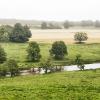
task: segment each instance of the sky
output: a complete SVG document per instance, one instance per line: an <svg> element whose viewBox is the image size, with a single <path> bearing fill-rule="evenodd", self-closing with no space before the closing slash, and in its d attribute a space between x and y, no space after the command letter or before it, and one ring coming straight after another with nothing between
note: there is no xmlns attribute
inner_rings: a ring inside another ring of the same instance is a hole
<svg viewBox="0 0 100 100"><path fill-rule="evenodd" d="M83 20L100 20L100 0L0 0L0 18L12 19L24 19L33 20L31 19L38 20L50 20L59 21L70 20L74 21Z"/></svg>

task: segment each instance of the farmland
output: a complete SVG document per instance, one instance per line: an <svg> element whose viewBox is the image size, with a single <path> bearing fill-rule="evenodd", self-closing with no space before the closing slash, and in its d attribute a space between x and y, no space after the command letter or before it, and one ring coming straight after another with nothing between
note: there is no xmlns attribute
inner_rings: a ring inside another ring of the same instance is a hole
<svg viewBox="0 0 100 100"><path fill-rule="evenodd" d="M74 34L77 32L86 32L87 33L89 38L87 42L88 43L100 43L100 30L95 28L93 29L85 28L81 29L83 28L77 28L73 29L75 28L71 29L72 28L65 30L66 29L61 29L55 30L57 29L52 30L46 29L48 30L35 30L31 29L32 33L32 39L31 37L30 41L36 41L44 43L46 42L47 43L51 43L57 40L62 40L66 42L67 44L71 44L75 42L74 39Z"/></svg>

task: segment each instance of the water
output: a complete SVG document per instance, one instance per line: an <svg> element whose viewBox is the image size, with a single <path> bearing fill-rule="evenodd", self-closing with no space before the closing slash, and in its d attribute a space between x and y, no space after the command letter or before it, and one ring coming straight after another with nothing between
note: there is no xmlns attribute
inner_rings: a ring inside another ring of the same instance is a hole
<svg viewBox="0 0 100 100"><path fill-rule="evenodd" d="M100 63L95 63L97 64L86 64L84 69L95 69L100 68ZM81 70L75 65L71 65L73 66L64 66L64 71L72 71Z"/></svg>
<svg viewBox="0 0 100 100"><path fill-rule="evenodd" d="M94 64L85 64L85 68L83 69L95 69L100 68L100 63L96 63ZM73 65L71 66L64 66L64 71L76 71L81 70L76 66L78 65ZM27 75L31 74L30 71L31 70L24 70L19 72L21 72L20 76L21 75ZM44 74L45 72L45 70L41 68L41 71L39 73L38 68L34 68L36 74ZM50 70L47 71L50 72Z"/></svg>

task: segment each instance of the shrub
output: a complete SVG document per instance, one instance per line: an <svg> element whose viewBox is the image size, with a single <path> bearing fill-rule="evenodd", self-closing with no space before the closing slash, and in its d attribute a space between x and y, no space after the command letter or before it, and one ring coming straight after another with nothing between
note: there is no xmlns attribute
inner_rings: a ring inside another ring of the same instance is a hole
<svg viewBox="0 0 100 100"><path fill-rule="evenodd" d="M50 59L46 59L48 60L45 60L40 63L40 67L41 67L45 70L45 74L49 73L48 72L48 70L52 70L52 67L53 65Z"/></svg>
<svg viewBox="0 0 100 100"><path fill-rule="evenodd" d="M6 67L5 64L0 64L0 76L6 76L6 75L8 71L7 65Z"/></svg>
<svg viewBox="0 0 100 100"><path fill-rule="evenodd" d="M27 56L28 61L34 61L32 62L36 61L39 61L40 59L41 58L39 45L35 42L30 42L28 47L27 50L28 55Z"/></svg>
<svg viewBox="0 0 100 100"><path fill-rule="evenodd" d="M75 63L80 70L84 70L85 65L84 64L80 54L78 55L76 55Z"/></svg>
<svg viewBox="0 0 100 100"><path fill-rule="evenodd" d="M2 62L6 61L6 54L3 48L0 46L0 63L4 63Z"/></svg>
<svg viewBox="0 0 100 100"><path fill-rule="evenodd" d="M80 44L82 41L86 41L88 38L87 33L83 32L77 32L74 36L75 41L78 41Z"/></svg>
<svg viewBox="0 0 100 100"><path fill-rule="evenodd" d="M63 59L65 54L68 54L66 45L65 44L63 41L57 41L53 43L52 46L51 50L50 51L50 55L54 57L56 59Z"/></svg>
<svg viewBox="0 0 100 100"><path fill-rule="evenodd" d="M11 77L14 76L18 75L18 71L19 73L18 69L18 65L16 61L12 59L9 59L6 64L7 68L8 66L8 70L11 74Z"/></svg>

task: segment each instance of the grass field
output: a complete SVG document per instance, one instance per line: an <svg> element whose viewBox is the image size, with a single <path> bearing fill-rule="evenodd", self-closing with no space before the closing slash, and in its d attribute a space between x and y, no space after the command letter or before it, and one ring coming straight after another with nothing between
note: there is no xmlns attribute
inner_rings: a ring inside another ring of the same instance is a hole
<svg viewBox="0 0 100 100"><path fill-rule="evenodd" d="M52 60L56 63L60 63L65 62L66 65L73 64L74 64L75 57L77 54L81 54L83 59L85 63L89 63L100 62L100 44L69 44L67 45L68 51L68 56L65 56L64 60L60 61L58 61ZM20 63L29 63L27 62L26 62L26 58L27 54L26 49L28 45L28 43L1 43L2 46L5 50L7 54L8 59L9 58L12 58L18 61ZM49 56L49 51L51 47L51 44L47 44L41 43L39 44L40 46L42 57L41 61L43 59L47 59Z"/></svg>
<svg viewBox="0 0 100 100"><path fill-rule="evenodd" d="M37 75L33 76L31 75L27 76L23 76L12 78L8 78L0 79L0 100L100 100L100 70L95 70L97 71L90 70L92 71L85 71L67 72L63 72L50 74L44 75Z"/></svg>
<svg viewBox="0 0 100 100"><path fill-rule="evenodd" d="M67 44L71 44L75 42L74 39L74 34L77 32L86 32L87 33L89 38L87 42L88 43L100 43L100 29L90 29L86 28L88 29L82 28L84 29L80 28L81 29L77 28L79 29L69 29L65 30L63 29L59 29L55 30L57 29L52 30L46 29L48 30L33 30L32 28L31 32L32 30L32 39L31 37L30 41L34 41L32 40L38 41L44 43L51 43L57 40L62 40L66 42Z"/></svg>

